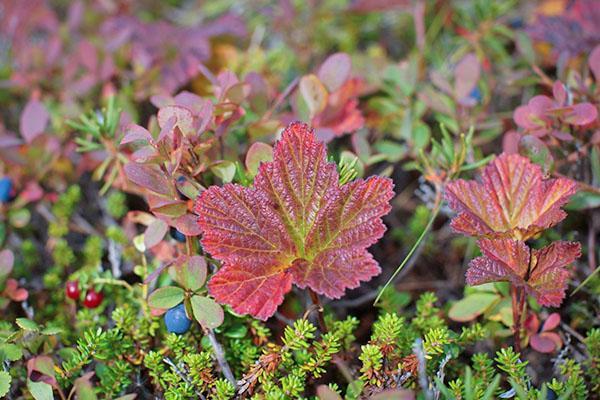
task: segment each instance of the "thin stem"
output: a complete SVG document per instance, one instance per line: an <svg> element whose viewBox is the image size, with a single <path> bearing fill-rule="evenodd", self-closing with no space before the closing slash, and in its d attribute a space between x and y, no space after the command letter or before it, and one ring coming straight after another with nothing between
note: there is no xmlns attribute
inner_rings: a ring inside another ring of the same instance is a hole
<svg viewBox="0 0 600 400"><path fill-rule="evenodd" d="M123 280L118 279L102 278L97 278L92 282L95 284L104 284L111 285L122 286L126 288L131 291L133 290L133 287L127 282Z"/></svg>
<svg viewBox="0 0 600 400"><path fill-rule="evenodd" d="M212 329L206 329L205 331L208 337L211 344L212 349L218 363L226 379L237 389L237 382L227 361L222 347L218 341Z"/></svg>
<svg viewBox="0 0 600 400"><path fill-rule="evenodd" d="M515 348L516 352L521 353L521 332L523 320L523 317L525 313L525 305L526 293L522 289L518 288L513 285L511 288L512 308L513 320L513 335L515 344Z"/></svg>
<svg viewBox="0 0 600 400"><path fill-rule="evenodd" d="M318 322L322 333L326 333L328 331L325 323L323 311L323 307L319 298L318 294L311 289L308 289L309 294L312 302L316 308L318 315Z"/></svg>
<svg viewBox="0 0 600 400"><path fill-rule="evenodd" d="M388 280L384 286L380 291L374 302L374 305L378 303L382 295L385 290L393 281L400 272L405 266L411 258L413 254L417 249L424 238L431 228L440 210L441 206L441 195L442 191L438 190L436 195L436 199L433 211L431 216L426 226L402 262Z"/></svg>

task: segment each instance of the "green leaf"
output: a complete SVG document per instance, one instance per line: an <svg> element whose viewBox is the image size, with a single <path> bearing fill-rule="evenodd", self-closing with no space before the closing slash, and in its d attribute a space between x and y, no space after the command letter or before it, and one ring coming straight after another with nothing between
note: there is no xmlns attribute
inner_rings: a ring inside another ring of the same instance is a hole
<svg viewBox="0 0 600 400"><path fill-rule="evenodd" d="M302 98L308 107L309 115L311 119L324 110L327 104L328 92L317 76L311 74L302 77L299 83L299 92Z"/></svg>
<svg viewBox="0 0 600 400"><path fill-rule="evenodd" d="M91 383L91 379L95 372L89 372L76 379L73 386L74 391L78 400L96 400L97 398L96 394Z"/></svg>
<svg viewBox="0 0 600 400"><path fill-rule="evenodd" d="M53 326L48 326L41 330L41 334L50 336L59 334L64 332L65 331L61 328Z"/></svg>
<svg viewBox="0 0 600 400"><path fill-rule="evenodd" d="M596 208L600 206L600 194L581 190L571 197L570 201L565 207L565 209L578 211L580 210L591 209Z"/></svg>
<svg viewBox="0 0 600 400"><path fill-rule="evenodd" d="M4 343L0 345L0 361L4 361L7 360L12 361L16 361L22 358L23 354L22 349L18 346L12 343Z"/></svg>
<svg viewBox="0 0 600 400"><path fill-rule="evenodd" d="M149 296L148 300L148 304L153 308L165 309L169 309L177 305L183 301L184 297L184 290L181 288L173 286L166 286L156 290Z"/></svg>
<svg viewBox="0 0 600 400"><path fill-rule="evenodd" d="M22 228L26 226L29 222L31 217L30 211L25 208L14 210L10 210L8 214L9 220L11 225L17 228Z"/></svg>
<svg viewBox="0 0 600 400"><path fill-rule="evenodd" d="M497 301L500 299L500 295L489 293L476 293L469 295L457 302L450 308L448 316L454 321L465 322L473 320L483 313Z"/></svg>
<svg viewBox="0 0 600 400"><path fill-rule="evenodd" d="M17 318L15 322L21 329L29 331L38 332L39 328L38 324L33 321L26 318Z"/></svg>
<svg viewBox="0 0 600 400"><path fill-rule="evenodd" d="M52 392L52 387L48 383L42 382L34 382L29 379L28 378L27 385L31 395L33 396L35 400L54 400Z"/></svg>
<svg viewBox="0 0 600 400"><path fill-rule="evenodd" d="M191 303L194 316L197 321L204 327L210 329L214 329L218 327L223 323L224 315L222 307L210 298L196 295L191 298Z"/></svg>
<svg viewBox="0 0 600 400"><path fill-rule="evenodd" d="M234 163L230 161L224 160L213 164L210 168L213 173L222 180L223 183L228 183L232 182L236 171L236 167Z"/></svg>
<svg viewBox="0 0 600 400"><path fill-rule="evenodd" d="M345 399L348 400L355 400L359 398L361 394L364 387L364 383L360 380L355 380L349 384L347 389L346 392Z"/></svg>
<svg viewBox="0 0 600 400"><path fill-rule="evenodd" d="M0 371L0 397L4 396L9 392L10 388L11 381L12 379L10 374L6 371Z"/></svg>
<svg viewBox="0 0 600 400"><path fill-rule="evenodd" d="M183 287L194 292L202 288L206 280L207 272L207 267L206 260L201 256L193 256L179 264L177 264L171 269L169 271L173 279Z"/></svg>

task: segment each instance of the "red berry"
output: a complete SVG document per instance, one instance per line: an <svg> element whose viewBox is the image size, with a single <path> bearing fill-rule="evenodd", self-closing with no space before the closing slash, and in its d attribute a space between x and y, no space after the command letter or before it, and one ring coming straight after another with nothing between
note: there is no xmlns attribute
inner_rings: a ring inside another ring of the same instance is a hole
<svg viewBox="0 0 600 400"><path fill-rule="evenodd" d="M79 288L78 281L68 281L66 284L65 293L66 291L66 296L72 299L76 300L79 298L80 292Z"/></svg>
<svg viewBox="0 0 600 400"><path fill-rule="evenodd" d="M90 288L87 292L84 299L83 305L88 308L95 308L99 306L103 299L103 295L101 292L97 292L92 288Z"/></svg>

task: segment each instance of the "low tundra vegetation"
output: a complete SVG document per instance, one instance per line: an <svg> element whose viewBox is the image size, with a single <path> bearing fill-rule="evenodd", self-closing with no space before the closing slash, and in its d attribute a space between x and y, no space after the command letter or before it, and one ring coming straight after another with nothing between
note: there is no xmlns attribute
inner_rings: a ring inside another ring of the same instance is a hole
<svg viewBox="0 0 600 400"><path fill-rule="evenodd" d="M600 221L600 3L593 0L413 1L169 1L7 0L0 4L0 336L0 398L41 400L150 399L322 399L457 399L598 399L600 391L600 276L598 272Z"/></svg>

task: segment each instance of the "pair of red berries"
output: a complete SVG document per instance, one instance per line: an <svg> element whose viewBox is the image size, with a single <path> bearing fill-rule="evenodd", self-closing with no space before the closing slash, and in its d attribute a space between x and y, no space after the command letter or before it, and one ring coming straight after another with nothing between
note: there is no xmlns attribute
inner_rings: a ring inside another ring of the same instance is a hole
<svg viewBox="0 0 600 400"><path fill-rule="evenodd" d="M84 298L83 305L87 308L95 308L99 306L103 300L103 296L102 292L98 292L91 286L87 291ZM68 281L65 288L66 296L74 300L78 300L80 295L79 282L77 281Z"/></svg>

